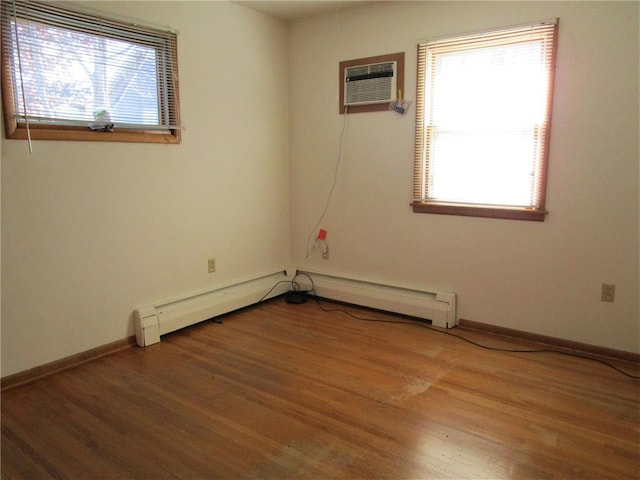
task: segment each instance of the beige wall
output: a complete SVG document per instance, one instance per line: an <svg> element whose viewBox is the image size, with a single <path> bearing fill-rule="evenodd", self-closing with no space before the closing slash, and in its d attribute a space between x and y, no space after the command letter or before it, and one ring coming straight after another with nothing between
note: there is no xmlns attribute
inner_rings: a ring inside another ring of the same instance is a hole
<svg viewBox="0 0 640 480"><path fill-rule="evenodd" d="M290 32L292 253L294 264L310 269L421 288L457 291L460 318L632 352L640 352L638 260L638 99L638 4L634 2L492 2L386 2L342 11L294 23ZM410 210L415 109L405 116L386 112L341 116L337 115L338 62L344 60L404 51L406 55L406 97L415 99L416 43L421 39L528 22L551 17L560 17L558 62L551 142L547 220L543 223L416 214ZM306 241L325 205L338 156L340 135L346 120L345 137L337 184L322 227L327 229L331 259L305 258ZM614 304L600 302L601 283L616 283L616 300Z"/></svg>
<svg viewBox="0 0 640 480"><path fill-rule="evenodd" d="M34 141L34 155L28 155L26 142L2 140L2 372L4 376L133 335L132 311L138 306L186 294L286 266L289 256L287 24L227 2L91 2L94 8L178 29L181 107L185 132L180 146ZM207 274L207 257L216 256L217 273Z"/></svg>

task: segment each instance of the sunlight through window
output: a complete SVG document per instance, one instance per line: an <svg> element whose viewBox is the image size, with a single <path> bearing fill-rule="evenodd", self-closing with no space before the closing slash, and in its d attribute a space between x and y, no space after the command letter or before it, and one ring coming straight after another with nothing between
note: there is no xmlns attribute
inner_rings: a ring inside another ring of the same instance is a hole
<svg viewBox="0 0 640 480"><path fill-rule="evenodd" d="M435 213L453 213L456 206L465 206L464 214L471 214L469 207L485 210L475 213L481 216L498 216L511 214L492 215L496 209L530 211L544 215L544 204L547 149L548 142L556 21L528 26L419 44L415 183L414 188L414 210L424 212L431 205L448 208L431 211Z"/></svg>

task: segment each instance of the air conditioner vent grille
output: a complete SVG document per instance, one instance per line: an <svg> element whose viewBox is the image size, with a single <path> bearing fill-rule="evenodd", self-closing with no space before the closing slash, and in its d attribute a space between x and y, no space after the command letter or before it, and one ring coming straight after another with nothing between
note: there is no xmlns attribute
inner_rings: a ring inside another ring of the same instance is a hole
<svg viewBox="0 0 640 480"><path fill-rule="evenodd" d="M391 77L394 73L393 62L368 65L358 66L347 68L347 81L357 80L358 78L367 76L374 77L380 76L380 74Z"/></svg>
<svg viewBox="0 0 640 480"><path fill-rule="evenodd" d="M395 99L396 79L396 62L385 62L374 64L353 66L345 69L345 92L344 105L360 105L390 102Z"/></svg>

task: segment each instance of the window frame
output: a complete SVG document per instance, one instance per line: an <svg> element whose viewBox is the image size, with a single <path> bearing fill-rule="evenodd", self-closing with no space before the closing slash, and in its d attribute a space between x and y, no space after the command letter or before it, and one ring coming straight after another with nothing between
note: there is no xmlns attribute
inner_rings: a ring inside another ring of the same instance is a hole
<svg viewBox="0 0 640 480"><path fill-rule="evenodd" d="M142 29L151 32L161 32L169 37L166 50L162 51L163 55L158 55L157 65L161 63L169 63L157 73L168 77L164 83L171 84L172 94L172 102L162 113L170 116L175 128L116 128L112 131L93 131L88 126L66 125L55 123L27 123L18 121L16 107L16 97L21 94L16 91L13 80L11 47L5 45L5 36L11 27L12 15L5 11L11 9L14 2L26 3L19 0L3 1L3 10L0 15L3 45L0 49L0 65L2 77L0 84L4 117L5 135L7 139L28 140L53 140L144 143L181 144L178 64L177 57L177 35L172 32L163 32L157 28L143 27L104 16L86 13L76 8L54 7L61 14L79 15L97 22L105 22L133 32L133 28ZM161 90L159 102L164 102L165 92ZM167 55L170 56L171 62L163 62Z"/></svg>
<svg viewBox="0 0 640 480"><path fill-rule="evenodd" d="M537 190L537 204L533 207L518 207L498 205L484 205L480 203L449 203L441 201L429 201L426 194L428 186L428 143L430 139L426 121L427 109L426 103L427 51L428 42L418 44L417 69L416 123L413 200L411 204L414 213L423 213L508 219L544 222L547 213L546 203L549 151L555 68L557 51L558 19L555 18L529 24L492 30L468 35L449 37L445 40L463 41L466 37L478 42L483 36L500 35L505 32L544 25L551 26L550 52L548 62L548 92L545 121L542 127L543 136L537 174L538 180L534 186Z"/></svg>

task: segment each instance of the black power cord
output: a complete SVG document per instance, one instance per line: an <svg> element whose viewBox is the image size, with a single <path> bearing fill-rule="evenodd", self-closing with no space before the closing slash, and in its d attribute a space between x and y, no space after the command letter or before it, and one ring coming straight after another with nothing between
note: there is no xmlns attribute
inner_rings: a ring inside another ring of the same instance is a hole
<svg viewBox="0 0 640 480"><path fill-rule="evenodd" d="M317 295L313 279L306 273L302 272L297 274L290 282L292 287L292 291L300 295L308 295L315 300L319 308L324 311L330 313L342 313L358 320L370 322L413 325L423 327L437 333L454 337L475 346L488 350L500 352L524 354L533 353L551 353L584 359L599 363L608 367L618 372L623 375L633 379L640 379L640 376L631 374L617 367L603 359L579 353L554 349L514 349L490 346L479 343L457 334L435 328L429 324L417 319L395 320L378 319L360 316L346 310L339 308L334 308L330 309L325 307L320 303L320 299ZM299 276L306 276L311 285L311 289L302 291L300 285L294 280ZM276 286L282 283L287 283L290 281L282 281L275 284L272 288L261 300L267 297Z"/></svg>
<svg viewBox="0 0 640 480"><path fill-rule="evenodd" d="M490 346L479 343L457 334L435 328L430 325L419 320L412 321L375 319L373 318L361 317L343 309L327 309L320 304L320 298L315 296L314 298L321 309L326 312L333 312L342 313L362 321L387 323L396 324L406 324L420 326L428 329L434 332L454 337L473 345L488 350L509 353L517 353L521 354L528 353L551 353L590 360L604 365L632 379L640 379L640 376L634 375L627 372L602 359L583 354L553 349L514 349Z"/></svg>
<svg viewBox="0 0 640 480"><path fill-rule="evenodd" d="M257 303L260 303L266 299L273 291L276 287L282 284L290 284L291 290L285 295L296 294L291 297L304 297L306 294L314 292L313 293L315 297L315 287L313 287L313 282L311 278L308 274L304 273L297 273L292 280L282 280L275 283L268 292L263 295L258 301ZM295 281L297 277L302 275L306 276L311 282L312 286L312 290L301 290L300 284ZM292 301L288 303L304 303L304 301L301 300L297 301ZM306 297L304 299L306 302Z"/></svg>

